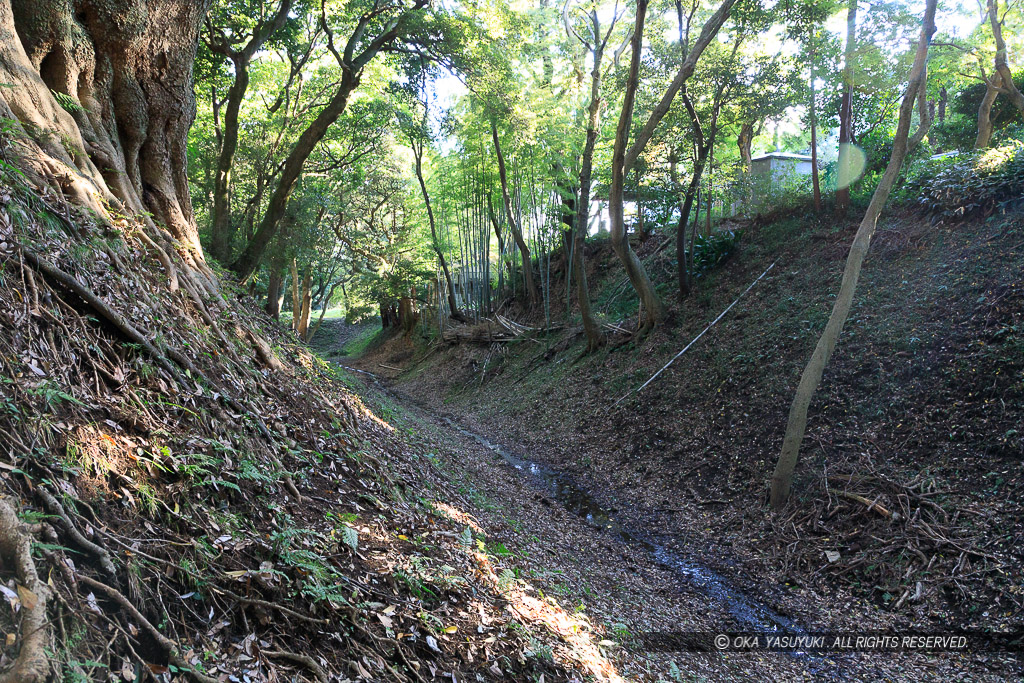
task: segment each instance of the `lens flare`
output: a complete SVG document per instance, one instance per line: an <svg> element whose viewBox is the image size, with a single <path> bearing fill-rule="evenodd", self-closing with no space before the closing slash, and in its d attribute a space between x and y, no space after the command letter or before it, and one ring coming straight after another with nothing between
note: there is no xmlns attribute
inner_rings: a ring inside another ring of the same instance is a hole
<svg viewBox="0 0 1024 683"><path fill-rule="evenodd" d="M852 143L844 143L840 145L839 160L837 170L837 185L840 189L848 187L862 176L866 167L866 154L862 149Z"/></svg>

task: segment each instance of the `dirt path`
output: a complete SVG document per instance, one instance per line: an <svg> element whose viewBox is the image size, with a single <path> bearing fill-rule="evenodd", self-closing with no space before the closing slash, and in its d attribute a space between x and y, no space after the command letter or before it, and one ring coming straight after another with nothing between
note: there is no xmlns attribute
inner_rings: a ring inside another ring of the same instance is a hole
<svg viewBox="0 0 1024 683"><path fill-rule="evenodd" d="M411 443L433 461L441 477L456 488L461 500L448 502L471 515L493 543L508 551L506 569L542 599L583 616L593 629L593 641L603 642L625 680L934 680L938 679L997 680L958 655L932 659L921 655L848 654L840 656L766 653L651 652L679 648L651 646L652 639L664 633L676 644L684 634L701 634L704 643L721 631L758 631L803 632L802 624L767 603L771 598L737 590L742 581L720 575L646 536L643 529L628 528L616 520L616 511L603 509L595 498L558 473L543 467L498 437L482 436L453 416L433 411L363 370L355 370L365 388L365 396L405 430Z"/></svg>

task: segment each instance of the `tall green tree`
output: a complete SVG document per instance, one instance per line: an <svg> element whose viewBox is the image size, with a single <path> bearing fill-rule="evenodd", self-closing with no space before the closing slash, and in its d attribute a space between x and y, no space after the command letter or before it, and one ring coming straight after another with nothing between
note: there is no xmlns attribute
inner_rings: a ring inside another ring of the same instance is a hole
<svg viewBox="0 0 1024 683"><path fill-rule="evenodd" d="M784 506L789 496L794 472L806 428L808 409L851 309L861 269L869 248L878 218L901 171L905 157L924 137L930 125L928 111L925 105L929 43L935 31L935 16L937 0L927 0L922 26L912 66L899 110L899 119L891 157L852 243L838 294L831 315L808 363L803 372L792 402L782 448L771 479L770 506L777 510ZM910 132L915 101L919 103L920 125L911 137Z"/></svg>

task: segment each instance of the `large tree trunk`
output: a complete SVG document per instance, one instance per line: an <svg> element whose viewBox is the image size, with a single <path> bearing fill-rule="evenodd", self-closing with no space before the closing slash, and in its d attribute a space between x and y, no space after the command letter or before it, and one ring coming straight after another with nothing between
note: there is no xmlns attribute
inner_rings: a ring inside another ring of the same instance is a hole
<svg viewBox="0 0 1024 683"><path fill-rule="evenodd" d="M398 320L404 336L410 336L418 320L418 315L415 310L413 299L408 296L403 296L399 298L398 311Z"/></svg>
<svg viewBox="0 0 1024 683"><path fill-rule="evenodd" d="M499 177L505 211L509 229L520 252L523 264L523 273L526 292L531 305L538 303L540 299L533 274L530 250L524 239L521 229L516 221L512 210L510 193L508 188L507 173L504 157L500 144L496 123L492 119L491 126L492 138L496 153L498 163Z"/></svg>
<svg viewBox="0 0 1024 683"><path fill-rule="evenodd" d="M937 0L927 0L923 24L907 88L900 108L898 125L889 162L853 241L848 257L840 288L830 318L802 375L792 403L782 449L771 482L770 502L773 509L780 509L786 502L790 492L793 474L806 428L808 408L851 309L858 279L878 218L899 175L906 155L924 136L930 124L925 106L921 107L921 125L912 138L908 138L915 99L924 102L929 41L935 30L934 19Z"/></svg>
<svg viewBox="0 0 1024 683"><path fill-rule="evenodd" d="M105 215L102 199L137 214L148 213L175 238L190 258L201 262L202 255L187 186L186 136L195 114L192 74L199 26L207 10L208 0L112 0L102 3L79 0L0 0L0 81L13 87L0 88L0 114L17 120L38 143L32 159L22 159L28 172L50 184L59 181L60 189L78 203ZM76 104L73 115L59 107L50 90L68 97Z"/></svg>
<svg viewBox="0 0 1024 683"><path fill-rule="evenodd" d="M838 170L838 184L836 192L836 214L844 215L848 211L850 202L850 191L849 187L853 180L850 165L850 146L853 142L854 134L852 108L852 100L854 69L853 64L855 48L858 0L849 0L847 12L847 32L844 52L843 91L840 107L840 124Z"/></svg>

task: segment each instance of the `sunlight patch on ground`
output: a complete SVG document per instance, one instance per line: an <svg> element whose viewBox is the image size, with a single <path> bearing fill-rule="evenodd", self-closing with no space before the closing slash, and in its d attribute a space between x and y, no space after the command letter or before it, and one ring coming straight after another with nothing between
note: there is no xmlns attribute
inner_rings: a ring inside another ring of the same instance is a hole
<svg viewBox="0 0 1024 683"><path fill-rule="evenodd" d="M593 642L595 636L591 625L583 618L568 613L558 605L527 594L525 588L515 584L505 585L495 573L489 557L481 552L473 552L481 578L486 581L509 602L508 609L526 623L539 624L560 638L565 647L553 651L554 657L569 665L582 666L584 670L598 680L616 683L624 681L613 664L605 655L598 643Z"/></svg>
<svg viewBox="0 0 1024 683"><path fill-rule="evenodd" d="M434 501L433 506L438 510L454 521L468 526L476 533L480 534L484 533L483 529L478 525L473 516L459 510L446 503L439 501Z"/></svg>
<svg viewBox="0 0 1024 683"><path fill-rule="evenodd" d="M551 599L543 599L527 594L533 587L518 581L510 581L496 572L490 557L481 549L485 546L481 542L479 550L466 550L475 563L478 577L509 602L507 609L523 623L541 626L562 640L563 646L552 651L553 657L562 664L574 668L580 668L600 681L616 683L624 680L619 674L615 666L605 655L595 637L592 626L584 616L569 613ZM441 501L434 501L433 507L454 521L469 526L475 533L484 534L472 515Z"/></svg>

